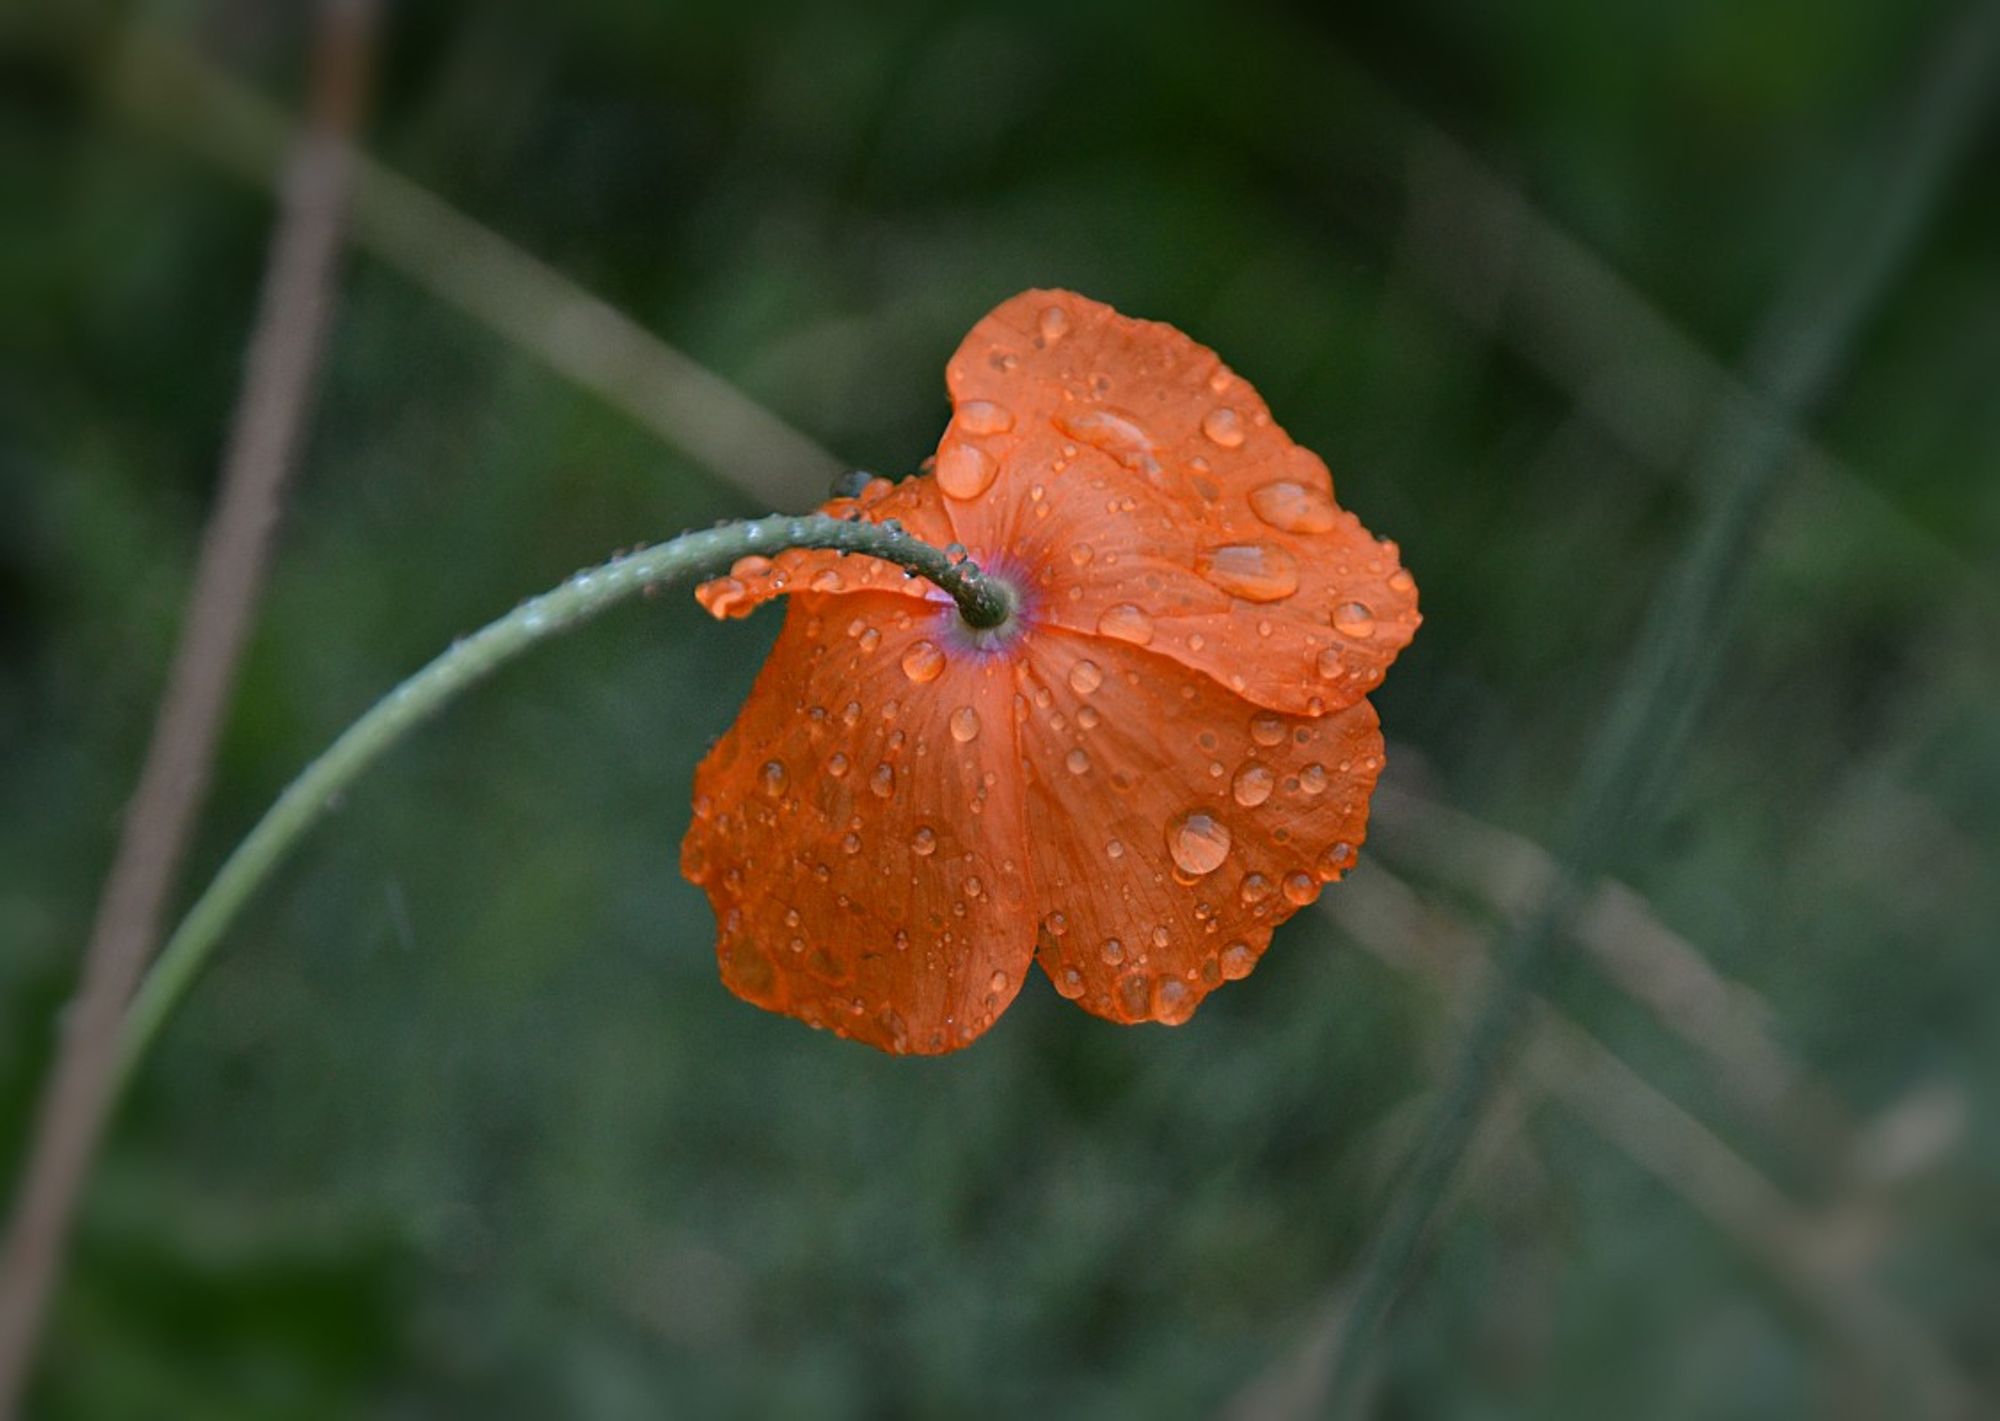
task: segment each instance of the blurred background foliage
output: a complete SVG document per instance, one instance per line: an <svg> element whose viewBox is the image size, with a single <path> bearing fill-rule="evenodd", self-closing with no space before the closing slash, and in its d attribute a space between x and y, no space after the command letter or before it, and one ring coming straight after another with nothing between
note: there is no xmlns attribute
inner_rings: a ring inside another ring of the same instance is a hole
<svg viewBox="0 0 2000 1421"><path fill-rule="evenodd" d="M509 4L406 0L391 7L367 147L384 164L613 304L852 466L911 471L943 426L942 361L980 313L1023 286L1068 285L1211 343L1334 468L1342 501L1404 544L1429 620L1378 698L1394 762L1366 867L1284 931L1263 967L1179 1030L1116 1029L1067 1008L1040 979L976 1049L937 1061L891 1060L749 1008L717 985L706 904L675 872L694 762L734 714L778 617L723 629L676 595L621 613L472 695L357 791L256 905L140 1080L96 1177L33 1397L35 1416L1292 1414L1309 1405L1327 1325L1456 1028L1450 990L1534 873L1655 580L1714 491L1689 485L1683 456L1719 387L1957 7L1927 1L1333 6ZM1375 1398L1384 1415L1600 1418L1946 1414L2000 1393L2000 183L2000 131L1989 126L1858 348L1758 549L1713 701L1686 760L1661 766L1671 810L1573 947L1556 1006L1616 1057L1534 1053L1486 1134L1384 1350ZM186 105L143 98L163 55L294 111L307 47L305 8L220 0L44 7L17 0L0 15L0 1170L11 1177L171 647L240 369L272 212L269 190L226 170ZM351 252L322 394L187 882L196 887L308 754L451 638L615 548L751 509L774 464L707 467L430 290L435 278ZM790 470L792 507L824 492Z"/></svg>

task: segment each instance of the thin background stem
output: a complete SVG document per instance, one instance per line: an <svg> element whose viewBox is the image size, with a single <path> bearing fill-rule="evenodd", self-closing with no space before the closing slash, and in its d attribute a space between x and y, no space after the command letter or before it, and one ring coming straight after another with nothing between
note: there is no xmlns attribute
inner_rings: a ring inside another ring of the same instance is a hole
<svg viewBox="0 0 2000 1421"><path fill-rule="evenodd" d="M153 944L209 779L215 745L245 638L261 592L283 489L309 410L333 302L354 133L367 91L377 17L376 0L325 0L316 25L308 121L287 161L279 212L214 508L205 531L183 631L83 959L80 988L68 1011L41 1103L0 1260L0 1417L16 1414L82 1186L102 1134L112 1096L119 1025Z"/></svg>
<svg viewBox="0 0 2000 1421"><path fill-rule="evenodd" d="M1644 833L1661 763L1677 761L1691 729L1699 691L1711 683L1753 546L1786 466L1790 425L1808 416L1835 379L1863 322L1904 267L1983 111L2000 39L2000 4L1985 0L1962 15L1919 80L1913 108L1900 134L1856 168L1824 247L1801 264L1752 352L1747 383L1763 397L1730 400L1698 449L1696 485L1723 491L1655 600L1603 723L1586 757L1558 870L1537 909L1501 940L1500 977L1462 1041L1426 1130L1360 1263L1354 1299L1332 1356L1329 1395L1334 1415L1354 1410L1370 1352L1500 1078L1505 1055L1550 964L1556 939L1578 898L1579 885L1603 872Z"/></svg>

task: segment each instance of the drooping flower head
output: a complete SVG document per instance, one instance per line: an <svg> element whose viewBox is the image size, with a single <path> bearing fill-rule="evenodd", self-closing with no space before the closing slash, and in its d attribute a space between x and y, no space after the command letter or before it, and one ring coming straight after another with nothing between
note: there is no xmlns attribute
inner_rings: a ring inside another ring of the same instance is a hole
<svg viewBox="0 0 2000 1421"><path fill-rule="evenodd" d="M700 765L682 869L712 900L723 981L745 999L893 1052L938 1053L965 1045L994 1023L1038 961L1061 995L1114 1022L1183 1022L1217 984L1249 974L1279 924L1355 863L1384 750L1367 694L1417 628L1416 589L1396 550L1336 505L1326 464L1285 436L1251 386L1181 332L1064 291L1026 291L975 325L946 368L954 412L930 471L894 485L880 479L823 511L902 525L940 548L955 543L1015 593L1015 614L1004 627L975 632L944 593L887 562L810 550L746 559L696 594L720 618L789 593L785 626L737 721Z"/></svg>

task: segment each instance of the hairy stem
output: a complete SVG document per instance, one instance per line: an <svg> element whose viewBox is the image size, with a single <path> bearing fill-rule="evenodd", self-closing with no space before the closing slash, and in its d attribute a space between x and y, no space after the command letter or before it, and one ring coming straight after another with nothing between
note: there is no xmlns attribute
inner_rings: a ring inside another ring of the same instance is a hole
<svg viewBox="0 0 2000 1421"><path fill-rule="evenodd" d="M572 629L648 587L721 574L741 557L798 548L837 550L892 561L950 593L970 625L994 627L1011 615L1012 597L1004 585L986 577L972 563L916 539L896 526L826 517L778 515L689 533L580 572L453 645L375 704L292 782L226 861L170 938L136 996L122 1028L117 1089L123 1087L249 897L349 785L410 732L474 683L544 640Z"/></svg>

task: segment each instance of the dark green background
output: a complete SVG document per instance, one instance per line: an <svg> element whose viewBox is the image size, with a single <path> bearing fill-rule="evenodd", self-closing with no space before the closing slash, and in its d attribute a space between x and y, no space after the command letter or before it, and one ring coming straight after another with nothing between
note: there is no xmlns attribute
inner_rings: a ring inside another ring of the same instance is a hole
<svg viewBox="0 0 2000 1421"><path fill-rule="evenodd" d="M1040 978L975 1049L937 1061L895 1061L744 1006L716 983L706 903L675 872L693 764L742 699L777 617L719 628L678 595L627 609L471 695L353 794L245 918L142 1077L96 1175L34 1398L41 1417L1211 1414L1300 1359L1367 1236L1454 1031L1441 997L1310 912L1282 931L1264 967L1178 1030L1114 1028L1067 1007ZM1527 837L1551 840L1649 593L1708 501L1676 467L1630 451L1695 429L1702 407L1642 379L1593 419L1590 361L1549 356L1627 321L1578 271L1608 271L1701 349L1735 363L1955 8L1928 2L1404 4L1363 15L1146 3L968 8L424 2L393 5L367 144L383 161L602 295L856 466L913 469L943 425L942 362L978 315L1023 286L1068 285L1211 343L1334 468L1342 501L1403 544L1428 621L1378 697L1400 783ZM1592 970L1568 973L1564 1005L1795 1200L1829 1258L1849 1245L1965 1385L2000 1390L2000 183L2000 140L1988 126L1813 430L1839 467L1790 479L1747 580L1716 692L1687 757L1662 765L1668 820L1619 862L1657 916L1769 1004L1769 1028L1858 1123L1850 1160L1799 1153L1742 1111L1703 1059ZM142 23L296 109L307 39L303 11L225 0L73 8L0 6L0 1178L10 1177L169 655L244 353L272 206L111 93L119 37ZM348 259L323 390L187 880L192 890L307 756L448 640L613 549L750 509L741 493L364 253ZM1535 1097L1510 1140L1482 1154L1390 1334L1379 1403L1395 1417L1751 1417L1871 1415L1844 1343L1748 1249L1572 1114ZM1431 144L1449 133L1526 201L1574 250L1535 283L1510 284L1474 259L1496 241ZM1436 913L1492 927L1455 865L1382 845L1365 869L1413 882ZM1931 1129L1935 1149L1889 1185L1864 1183L1900 1155L1884 1119Z"/></svg>

